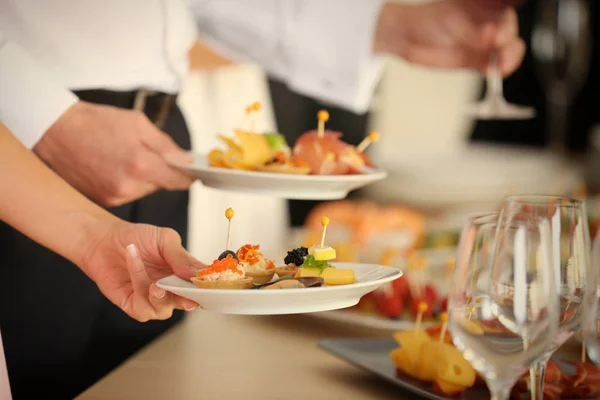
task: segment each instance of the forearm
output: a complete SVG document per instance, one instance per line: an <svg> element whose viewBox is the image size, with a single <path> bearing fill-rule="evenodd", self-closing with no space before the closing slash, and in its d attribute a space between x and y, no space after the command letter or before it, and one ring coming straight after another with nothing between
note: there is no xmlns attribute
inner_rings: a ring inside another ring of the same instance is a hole
<svg viewBox="0 0 600 400"><path fill-rule="evenodd" d="M5 126L0 123L0 219L10 225L35 241L77 264L85 248L95 235L102 234L104 227L119 221L116 217L94 204L70 186L48 168L18 141Z"/></svg>

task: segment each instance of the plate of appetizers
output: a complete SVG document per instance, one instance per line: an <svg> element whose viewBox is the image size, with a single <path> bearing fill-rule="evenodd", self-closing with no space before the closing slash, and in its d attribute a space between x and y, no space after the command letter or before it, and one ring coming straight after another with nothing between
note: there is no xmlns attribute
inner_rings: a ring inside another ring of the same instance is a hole
<svg viewBox="0 0 600 400"><path fill-rule="evenodd" d="M451 334L446 329L446 314L441 314L441 322L424 330L419 326L414 329L395 332L392 338L362 339L330 339L321 341L320 346L330 353L356 366L372 373L405 390L418 394L424 398L437 400L460 399L489 399L490 395L485 382L453 345ZM594 399L600 397L600 368L584 360L577 362L569 362L558 359L553 359L548 362L544 382L544 398L555 399ZM511 392L511 399L529 399L529 373L525 373L517 382Z"/></svg>
<svg viewBox="0 0 600 400"><path fill-rule="evenodd" d="M201 181L203 185L216 189L267 195L274 197L291 199L326 200L345 198L349 192L385 178L387 173L375 166L365 151L370 144L379 140L379 134L373 131L357 146L350 145L342 140L343 133L325 129L325 122L330 118L326 110L318 111L318 128L307 132L298 138L293 147L289 146L283 134L255 132L251 116L260 110L260 104L256 103L249 106L246 111L250 118L250 127L233 129L233 135L217 135L223 146L212 149L208 154L191 154L194 161L188 164L170 161L172 165Z"/></svg>
<svg viewBox="0 0 600 400"><path fill-rule="evenodd" d="M324 244L329 218L322 217L323 230L320 244L309 248L301 247L288 251L281 264L277 264L263 255L259 245L245 244L235 251L230 250L231 236L231 222L235 212L230 208L224 213L229 222L226 250L208 266L188 281L172 275L158 281L157 286L178 295L196 301L204 310L229 314L240 314L263 315L309 313L339 309L356 305L361 297L377 288L402 276L402 270L392 267L370 264L335 262L337 250Z"/></svg>

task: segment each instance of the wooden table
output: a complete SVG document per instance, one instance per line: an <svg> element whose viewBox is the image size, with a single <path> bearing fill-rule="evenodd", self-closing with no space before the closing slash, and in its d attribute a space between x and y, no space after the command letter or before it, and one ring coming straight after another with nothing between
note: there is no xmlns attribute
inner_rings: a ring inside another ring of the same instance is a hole
<svg viewBox="0 0 600 400"><path fill-rule="evenodd" d="M178 326L137 354L109 375L78 397L79 400L154 399L235 399L254 400L289 399L342 399L415 400L420 398L334 357L317 347L318 341L325 338L364 337L390 337L391 332L384 332L344 325L309 316L241 316L213 314L199 310L191 314ZM572 341L558 351L563 358L577 358L580 346Z"/></svg>
<svg viewBox="0 0 600 400"><path fill-rule="evenodd" d="M339 324L308 316L241 316L213 314L199 310L189 315L185 321L133 357L77 398L82 400L147 399L242 399L246 400L293 399L376 399L380 400L417 399L417 397L338 359L319 348L317 344L320 339L335 337L389 337L389 333L366 330Z"/></svg>

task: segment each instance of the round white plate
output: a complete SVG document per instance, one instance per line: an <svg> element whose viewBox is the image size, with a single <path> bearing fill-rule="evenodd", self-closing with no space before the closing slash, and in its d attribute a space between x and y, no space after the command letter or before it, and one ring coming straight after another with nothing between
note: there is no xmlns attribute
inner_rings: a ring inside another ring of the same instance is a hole
<svg viewBox="0 0 600 400"><path fill-rule="evenodd" d="M362 296L376 289L385 283L396 279L402 276L402 271L396 268L377 265L349 263L335 263L336 267L342 269L353 268L357 282L348 285L332 286L326 286L311 288L271 290L249 289L199 289L192 282L184 280L174 275L163 278L156 283L158 287L197 302L205 310L219 313L230 314L264 315L310 313L333 310L350 307L357 304Z"/></svg>
<svg viewBox="0 0 600 400"><path fill-rule="evenodd" d="M345 198L349 192L385 178L387 173L378 169L369 169L368 173L352 175L298 175L238 170L212 167L210 166L206 155L192 154L194 158L193 164L185 164L169 161L172 165L200 180L205 186L217 189L258 194L287 199L312 200L332 200Z"/></svg>

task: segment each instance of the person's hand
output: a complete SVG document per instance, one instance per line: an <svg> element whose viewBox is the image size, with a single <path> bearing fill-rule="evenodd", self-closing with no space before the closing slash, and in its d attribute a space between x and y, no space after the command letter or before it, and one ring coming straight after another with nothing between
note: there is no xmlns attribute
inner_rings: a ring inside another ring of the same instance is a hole
<svg viewBox="0 0 600 400"><path fill-rule="evenodd" d="M193 258L182 246L180 237L174 230L143 224L134 224L118 220L102 229L100 233L93 231L91 243L82 245L84 250L77 264L97 285L103 294L112 302L133 318L141 322L153 319L169 319L174 309L194 310L198 307L197 303L165 291L156 286L155 282L163 277L174 274L186 280L196 275L198 270L205 268L205 265Z"/></svg>
<svg viewBox="0 0 600 400"><path fill-rule="evenodd" d="M485 73L488 66L491 51L498 49L500 69L504 76L511 74L520 66L525 53L525 43L518 37L518 24L516 11L510 6L518 1L504 0L440 0L432 3L413 5L388 3L384 6L379 19L374 46L376 52L396 54L411 63L440 68L458 68L475 69Z"/></svg>
<svg viewBox="0 0 600 400"><path fill-rule="evenodd" d="M80 101L67 110L44 135L33 150L42 160L64 179L82 193L104 206L117 206L140 198L159 189L176 190L185 190L191 185L192 179L169 165L164 158L189 161L189 155L176 145L170 137L156 128L143 113L102 105L97 105Z"/></svg>

